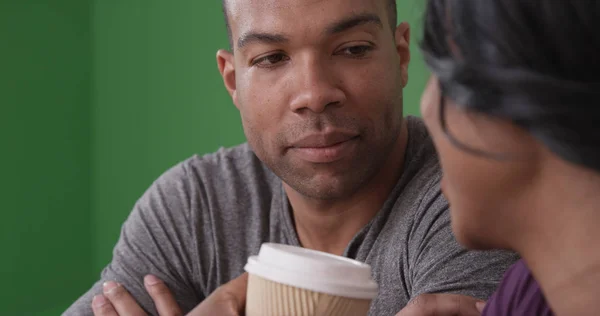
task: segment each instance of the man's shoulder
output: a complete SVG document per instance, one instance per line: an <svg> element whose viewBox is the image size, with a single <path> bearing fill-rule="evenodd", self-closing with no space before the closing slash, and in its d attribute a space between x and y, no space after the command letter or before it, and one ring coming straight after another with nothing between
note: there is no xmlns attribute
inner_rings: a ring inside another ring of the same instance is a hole
<svg viewBox="0 0 600 316"><path fill-rule="evenodd" d="M442 175L442 171L439 163L438 156L431 138L421 118L409 116L407 120L409 135L409 140L405 157L406 160L404 173L407 178L408 182L404 189L408 191L414 191L412 195L417 195L416 200L427 200L432 198L436 199L440 199L440 190L439 185ZM441 200L444 200L442 196Z"/></svg>
<svg viewBox="0 0 600 316"><path fill-rule="evenodd" d="M417 241L425 239L434 222L438 227L448 225L449 217L447 213L448 204L441 192L439 184L442 175L435 149L421 118L408 116L406 120L409 136L405 157L403 173L396 186L390 195L391 211L385 223L386 227L382 235L388 238L410 241ZM449 231L449 226L443 229Z"/></svg>
<svg viewBox="0 0 600 316"><path fill-rule="evenodd" d="M440 173L441 171L439 164L438 156L432 139L422 119L418 117L410 116L407 119L409 135L409 140L406 157L409 164L414 164L418 166L420 170L427 170L436 173Z"/></svg>
<svg viewBox="0 0 600 316"><path fill-rule="evenodd" d="M258 167L260 169L264 169L265 167L251 149L248 143L244 143L239 145L231 147L220 147L217 151L201 155L196 154L182 162L186 168L193 171L205 169L215 170L217 168L221 168L225 167L231 169L250 169Z"/></svg>
<svg viewBox="0 0 600 316"><path fill-rule="evenodd" d="M272 182L277 178L258 158L247 143L244 143L239 145L231 147L222 147L214 152L201 155L196 154L178 163L166 171L161 177L172 180L184 180L208 184L217 185L222 182L225 186L229 182Z"/></svg>
<svg viewBox="0 0 600 316"><path fill-rule="evenodd" d="M451 235L450 220L448 209L448 202L441 191L440 184L442 173L437 154L430 136L424 125L422 119L415 117L407 117L409 136L403 174L399 184L396 188L396 198L393 209L391 222L404 228L395 227L396 234L409 234L403 237L410 241L412 246L419 246L422 240L427 239L434 231L447 237Z"/></svg>
<svg viewBox="0 0 600 316"><path fill-rule="evenodd" d="M153 183L143 196L141 201L146 201L152 196L167 200L168 204L185 203L184 209L189 209L193 212L197 212L199 207L205 212L212 210L230 209L234 207L243 207L247 209L252 209L268 200L272 199L281 182L255 155L247 144L242 144L237 146L228 148L221 148L215 152L202 155L197 154L179 162L162 173Z"/></svg>
<svg viewBox="0 0 600 316"><path fill-rule="evenodd" d="M246 143L231 148L221 148L215 152L202 155L194 155L174 165L158 177L138 202L141 212L155 212L155 218L169 218L174 217L186 219L177 226L191 227L192 230L202 226L201 234L208 234L204 240L210 240L214 234L224 242L226 234L233 231L239 232L247 227L254 228L256 234L263 231L256 229L256 222L261 222L271 209L264 205L269 205L278 192L277 188L281 188L280 181L254 154ZM210 248L215 245L211 242L202 246ZM188 222L196 225L187 226Z"/></svg>

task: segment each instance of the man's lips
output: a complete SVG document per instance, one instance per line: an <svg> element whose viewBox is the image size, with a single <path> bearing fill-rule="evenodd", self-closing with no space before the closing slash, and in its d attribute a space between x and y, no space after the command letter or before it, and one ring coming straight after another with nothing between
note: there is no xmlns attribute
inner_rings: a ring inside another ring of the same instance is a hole
<svg viewBox="0 0 600 316"><path fill-rule="evenodd" d="M307 135L292 143L290 147L295 148L319 148L330 147L335 145L349 140L358 136L359 134L342 131L331 131L324 133L315 133Z"/></svg>
<svg viewBox="0 0 600 316"><path fill-rule="evenodd" d="M351 154L355 147L359 138L359 134L337 131L333 131L326 133L310 134L293 143L293 145L289 147L289 151L303 160L314 163L330 163L341 159Z"/></svg>

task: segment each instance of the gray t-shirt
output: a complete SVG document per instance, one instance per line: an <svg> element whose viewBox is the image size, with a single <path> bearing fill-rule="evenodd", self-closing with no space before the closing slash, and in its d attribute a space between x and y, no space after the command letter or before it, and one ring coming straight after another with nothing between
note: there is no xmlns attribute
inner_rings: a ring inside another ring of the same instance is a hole
<svg viewBox="0 0 600 316"><path fill-rule="evenodd" d="M241 274L248 257L257 254L262 243L271 242L299 245L290 206L280 179L257 158L246 144L200 157L195 156L175 166L158 178L139 200L123 226L120 238L114 250L112 262L102 271L100 280L62 315L92 315L91 304L93 296L102 292L102 282L109 280L120 282L128 289L147 312L156 315L152 301L144 288L143 277L147 274L153 274L166 281L184 312L191 310L220 285ZM441 172L433 145L421 120L414 117L407 117L409 137L403 174L380 211L348 244L344 255L370 264L375 279L381 290L371 306L370 315L393 315L402 309L410 299L420 294L442 292L459 293L485 299L493 292L506 269L518 259L515 254L503 251L467 251L457 244L451 231L448 205L439 188Z"/></svg>

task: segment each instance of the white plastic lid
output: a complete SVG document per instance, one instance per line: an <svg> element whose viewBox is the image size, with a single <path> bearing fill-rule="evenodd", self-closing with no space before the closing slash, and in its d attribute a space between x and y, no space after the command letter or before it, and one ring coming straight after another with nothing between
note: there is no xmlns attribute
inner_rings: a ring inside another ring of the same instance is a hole
<svg viewBox="0 0 600 316"><path fill-rule="evenodd" d="M378 293L378 285L372 278L370 265L343 257L304 248L286 245L270 243L263 243L257 256L251 256L244 268L247 272L271 281L326 294L351 298L366 299L373 299Z"/></svg>

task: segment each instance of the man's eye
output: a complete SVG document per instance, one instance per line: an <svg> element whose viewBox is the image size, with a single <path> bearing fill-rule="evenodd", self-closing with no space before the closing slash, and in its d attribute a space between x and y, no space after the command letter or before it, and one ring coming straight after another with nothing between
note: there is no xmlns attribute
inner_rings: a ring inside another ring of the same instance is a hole
<svg viewBox="0 0 600 316"><path fill-rule="evenodd" d="M374 48L372 46L364 45L359 45L357 46L353 46L347 47L341 50L341 54L349 56L358 58L363 57Z"/></svg>
<svg viewBox="0 0 600 316"><path fill-rule="evenodd" d="M261 67L272 67L280 63L288 60L289 58L283 54L281 53L275 53L277 54L273 54L258 58L253 61L252 64Z"/></svg>

